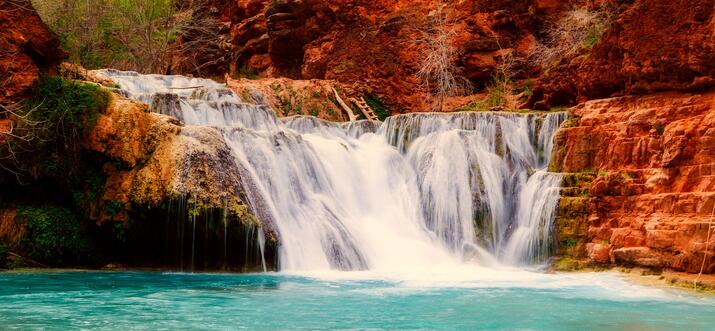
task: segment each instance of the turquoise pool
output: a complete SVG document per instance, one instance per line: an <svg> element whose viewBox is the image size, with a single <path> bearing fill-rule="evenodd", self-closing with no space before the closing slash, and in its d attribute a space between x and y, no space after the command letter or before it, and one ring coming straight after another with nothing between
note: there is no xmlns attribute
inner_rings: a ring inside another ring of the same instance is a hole
<svg viewBox="0 0 715 331"><path fill-rule="evenodd" d="M566 274L550 275L520 271L498 271L480 270L471 275L468 270L460 274L427 274L405 277L367 273L337 273L302 275L280 274L192 274L149 272L87 272L81 271L19 272L0 273L0 329L107 329L118 330L139 329L164 330L187 329L309 330L324 329L399 329L462 330L485 329L508 330L712 330L715 325L715 299L683 291L651 288L630 283L616 273Z"/></svg>

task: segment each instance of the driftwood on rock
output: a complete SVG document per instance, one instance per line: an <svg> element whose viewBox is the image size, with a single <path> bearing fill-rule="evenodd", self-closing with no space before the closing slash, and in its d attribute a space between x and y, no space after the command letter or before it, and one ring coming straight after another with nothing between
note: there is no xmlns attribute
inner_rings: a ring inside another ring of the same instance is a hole
<svg viewBox="0 0 715 331"><path fill-rule="evenodd" d="M351 121L352 122L357 120L357 116L353 113L352 109L344 102L335 88L333 87L332 89L335 95L337 101L343 109L347 114L350 122Z"/></svg>

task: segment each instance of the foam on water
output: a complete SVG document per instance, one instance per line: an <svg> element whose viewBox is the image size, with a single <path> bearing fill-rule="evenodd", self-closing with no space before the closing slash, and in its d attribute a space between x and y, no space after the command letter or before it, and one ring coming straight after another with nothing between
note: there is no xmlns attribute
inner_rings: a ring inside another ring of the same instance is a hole
<svg viewBox="0 0 715 331"><path fill-rule="evenodd" d="M160 329L229 329L274 330L278 329L307 330L360 329L380 330L413 329L448 330L496 329L501 330L573 330L577 329L650 330L710 330L715 320L712 312L715 302L712 297L700 297L664 289L654 289L632 284L611 273L555 275L495 270L491 272L464 272L481 277L451 283L445 279L414 278L410 280L370 279L330 279L270 273L240 275L130 272L64 272L0 273L0 325L9 329L100 329L107 330ZM366 272L341 272L342 277Z"/></svg>

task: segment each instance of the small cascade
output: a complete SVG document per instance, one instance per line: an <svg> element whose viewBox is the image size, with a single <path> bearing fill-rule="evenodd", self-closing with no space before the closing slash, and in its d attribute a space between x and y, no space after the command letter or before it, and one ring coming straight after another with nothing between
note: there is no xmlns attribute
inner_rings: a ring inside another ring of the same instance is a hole
<svg viewBox="0 0 715 331"><path fill-rule="evenodd" d="M279 265L282 270L382 270L419 268L427 265L472 262L481 264L504 263L519 265L538 263L551 253L550 231L559 194L560 176L546 172L555 132L566 117L566 113L530 114L469 112L448 114L409 114L390 117L384 123L368 120L338 124L305 115L279 119L268 107L242 103L239 97L222 85L209 80L173 76L147 75L111 70L97 71L119 84L125 96L150 104L153 111L176 117L189 126L210 126L218 130L233 153L249 205L264 225L270 223L279 241ZM256 229L260 250L265 238L265 229Z"/></svg>

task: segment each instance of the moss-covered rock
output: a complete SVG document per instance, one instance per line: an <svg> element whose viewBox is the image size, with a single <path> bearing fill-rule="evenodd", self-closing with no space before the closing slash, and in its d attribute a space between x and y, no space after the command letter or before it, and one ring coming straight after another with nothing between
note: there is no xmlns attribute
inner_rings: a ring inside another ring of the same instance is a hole
<svg viewBox="0 0 715 331"><path fill-rule="evenodd" d="M18 208L17 219L25 228L25 233L20 242L20 248L25 255L33 260L49 266L63 266L88 261L91 245L81 223L73 212L66 208L48 205L43 206L26 206Z"/></svg>

